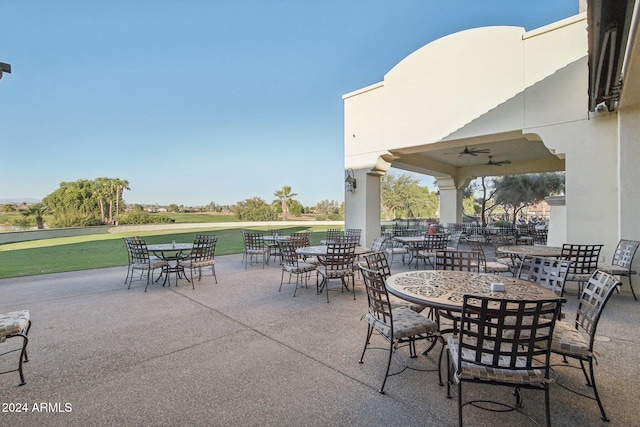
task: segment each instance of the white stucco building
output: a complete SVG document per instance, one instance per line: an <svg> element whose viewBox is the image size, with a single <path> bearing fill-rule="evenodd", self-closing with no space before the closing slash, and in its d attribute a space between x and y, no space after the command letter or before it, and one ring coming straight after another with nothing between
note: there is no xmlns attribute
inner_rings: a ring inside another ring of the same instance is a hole
<svg viewBox="0 0 640 427"><path fill-rule="evenodd" d="M358 188L353 192L346 191L346 228L363 228L364 242L368 244L380 233L380 179L391 167L434 176L439 181L441 224L462 222L462 191L475 177L534 172L566 171L566 204L554 199L550 243L603 243L603 256L610 260L619 238L640 240L640 230L635 215L640 209L640 171L636 164L640 156L640 48L637 29L638 4L634 1L595 0L588 5L581 3L580 14L531 31L516 27L486 27L467 30L444 37L426 45L409 55L386 73L380 82L344 95L345 170L353 169ZM469 150L490 150L478 155L459 155L467 146ZM498 168L488 161L511 160ZM617 34L606 31L616 25Z"/></svg>

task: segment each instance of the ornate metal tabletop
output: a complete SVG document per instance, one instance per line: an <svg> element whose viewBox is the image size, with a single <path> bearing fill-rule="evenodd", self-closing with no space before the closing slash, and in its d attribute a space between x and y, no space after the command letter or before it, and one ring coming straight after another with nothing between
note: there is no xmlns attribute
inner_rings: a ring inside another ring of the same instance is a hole
<svg viewBox="0 0 640 427"><path fill-rule="evenodd" d="M470 294L517 300L533 300L558 299L557 294L550 290L528 281L504 276L488 274L456 271L426 270L428 271L414 271L395 274L388 278L386 284L388 291L398 297L419 304L439 309L454 311L462 311L463 295ZM505 292L496 292L491 290L491 283L503 283L505 287Z"/></svg>
<svg viewBox="0 0 640 427"><path fill-rule="evenodd" d="M315 246L310 246L299 248L295 251L300 255L309 256L327 256L327 245L317 245ZM355 255L360 255L368 253L371 251L369 248L358 246L356 246L355 251Z"/></svg>
<svg viewBox="0 0 640 427"><path fill-rule="evenodd" d="M512 254L521 257L527 256L548 257L559 257L562 252L562 247L534 245L509 245L507 246L501 246L496 249L497 252L505 254Z"/></svg>

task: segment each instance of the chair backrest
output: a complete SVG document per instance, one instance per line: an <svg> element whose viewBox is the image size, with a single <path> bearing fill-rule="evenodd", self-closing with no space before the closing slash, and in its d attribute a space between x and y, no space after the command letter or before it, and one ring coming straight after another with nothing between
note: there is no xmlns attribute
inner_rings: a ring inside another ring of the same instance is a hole
<svg viewBox="0 0 640 427"><path fill-rule="evenodd" d="M503 225L497 226L497 233L498 235L509 236L516 236L517 230L515 226L511 224L505 224L507 225Z"/></svg>
<svg viewBox="0 0 640 427"><path fill-rule="evenodd" d="M189 257L192 261L196 262L207 261L213 259L214 254L214 250L212 250L212 246L214 245L214 241L217 241L217 237L213 237L205 235L198 235L194 240L192 249Z"/></svg>
<svg viewBox="0 0 640 427"><path fill-rule="evenodd" d="M368 302L368 313L377 321L389 326L391 328L387 337L393 337L393 320L391 306L388 293L386 289L384 276L379 272L365 267L361 264L357 264L360 270L366 287Z"/></svg>
<svg viewBox="0 0 640 427"><path fill-rule="evenodd" d="M327 253L322 262L327 270L349 270L353 268L355 257L355 252L356 242L334 243L327 243Z"/></svg>
<svg viewBox="0 0 640 427"><path fill-rule="evenodd" d="M600 252L603 245L588 245L568 244L564 244L562 248L561 259L573 261L569 272L575 274L591 274L597 269Z"/></svg>
<svg viewBox="0 0 640 427"><path fill-rule="evenodd" d="M472 239L467 241L470 247L471 251L478 252L481 265L486 266L486 259L485 255L484 250L481 243L476 240Z"/></svg>
<svg viewBox="0 0 640 427"><path fill-rule="evenodd" d="M263 233L259 232L252 232L244 231L243 233L244 245L244 249L247 250L264 249L264 242Z"/></svg>
<svg viewBox="0 0 640 427"><path fill-rule="evenodd" d="M282 262L283 266L297 266L299 258L296 252L296 247L294 243L290 240L288 241L284 240L282 241L278 241L277 243L280 249L281 254L282 258Z"/></svg>
<svg viewBox="0 0 640 427"><path fill-rule="evenodd" d="M538 229L534 228L533 231L533 241L535 245L547 245L548 231L547 229Z"/></svg>
<svg viewBox="0 0 640 427"><path fill-rule="evenodd" d="M444 249L436 251L435 264L435 269L440 270L461 271L476 272L480 271L480 262L479 253L475 251L468 251Z"/></svg>
<svg viewBox="0 0 640 427"><path fill-rule="evenodd" d="M360 239L361 235L361 229L346 229L345 232L345 237L351 238L353 242L354 241L359 244Z"/></svg>
<svg viewBox="0 0 640 427"><path fill-rule="evenodd" d="M130 245L132 263L139 264L150 264L150 257L148 249L145 241L138 237L131 238Z"/></svg>
<svg viewBox="0 0 640 427"><path fill-rule="evenodd" d="M333 241L342 243L347 242L352 242L357 244L355 245L359 244L359 237L354 235L344 235L338 237Z"/></svg>
<svg viewBox="0 0 640 427"><path fill-rule="evenodd" d="M460 230L458 231L454 231L453 233L449 234L449 239L448 246L457 250L459 246L459 242L463 233L464 232Z"/></svg>
<svg viewBox="0 0 640 427"><path fill-rule="evenodd" d="M434 251L446 248L448 243L448 234L444 233L432 235L425 235L423 245L423 249L430 252L434 252Z"/></svg>
<svg viewBox="0 0 640 427"><path fill-rule="evenodd" d="M290 233L290 237L306 237L309 241L313 232L310 230L306 230L302 231L294 232Z"/></svg>
<svg viewBox="0 0 640 427"><path fill-rule="evenodd" d="M559 296L563 295L563 290L566 278L570 268L571 261L531 256L526 256L522 261L518 274L518 278L530 281L553 291Z"/></svg>
<svg viewBox="0 0 640 427"><path fill-rule="evenodd" d="M374 252L378 252L383 251L386 247L387 237L383 236L379 236L381 237L376 237L372 243L371 247L371 251Z"/></svg>
<svg viewBox="0 0 640 427"><path fill-rule="evenodd" d="M626 240L622 239L619 242L614 253L612 261L612 265L618 266L626 269L630 269L636 252L640 245L640 241Z"/></svg>
<svg viewBox="0 0 640 427"><path fill-rule="evenodd" d="M602 312L613 291L619 283L615 277L601 271L596 271L585 285L579 299L578 307L576 313L575 326L577 330L581 330L590 336L590 351L592 348L597 326Z"/></svg>
<svg viewBox="0 0 640 427"><path fill-rule="evenodd" d="M326 239L325 239L327 243L337 241L342 235L342 231L339 229L327 229L326 234Z"/></svg>
<svg viewBox="0 0 640 427"><path fill-rule="evenodd" d="M460 326L460 350L458 354L460 367L464 362L496 368L511 370L543 369L548 378L550 347L554 326L560 307L560 300L511 300L481 296L464 295Z"/></svg>
<svg viewBox="0 0 640 427"><path fill-rule="evenodd" d="M310 246L310 241L309 237L307 233L292 233L290 236L289 240L293 245L295 249L302 247Z"/></svg>
<svg viewBox="0 0 640 427"><path fill-rule="evenodd" d="M132 237L127 237L123 238L124 241L127 249L128 257L129 264L131 264L133 262L132 255L132 248L131 248L133 241L136 238Z"/></svg>
<svg viewBox="0 0 640 427"><path fill-rule="evenodd" d="M368 269L376 271L382 274L386 278L391 275L390 267L388 261L384 252L379 252L379 251L363 255Z"/></svg>
<svg viewBox="0 0 640 427"><path fill-rule="evenodd" d="M215 248L217 243L218 237L214 234L195 234L194 239L194 243L196 240L203 239L209 239L211 242L211 246L210 250L212 259L215 255Z"/></svg>
<svg viewBox="0 0 640 427"><path fill-rule="evenodd" d="M268 235L275 236L285 236L286 234L286 230L284 229L270 229L267 231Z"/></svg>

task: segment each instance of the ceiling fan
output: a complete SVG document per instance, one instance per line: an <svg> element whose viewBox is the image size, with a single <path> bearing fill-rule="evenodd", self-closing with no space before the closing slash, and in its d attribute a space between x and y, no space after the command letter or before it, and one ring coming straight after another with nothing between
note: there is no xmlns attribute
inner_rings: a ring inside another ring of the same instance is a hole
<svg viewBox="0 0 640 427"><path fill-rule="evenodd" d="M492 158L494 156L488 156L489 160L486 164L486 165L495 166L501 166L507 164L511 164L511 161L509 160L497 161L493 161Z"/></svg>
<svg viewBox="0 0 640 427"><path fill-rule="evenodd" d="M488 154L490 151L490 149L486 149L470 148L467 146L465 146L464 150L460 152L456 153L460 156L467 155L476 156L479 154ZM449 153L452 154L456 154L454 153Z"/></svg>

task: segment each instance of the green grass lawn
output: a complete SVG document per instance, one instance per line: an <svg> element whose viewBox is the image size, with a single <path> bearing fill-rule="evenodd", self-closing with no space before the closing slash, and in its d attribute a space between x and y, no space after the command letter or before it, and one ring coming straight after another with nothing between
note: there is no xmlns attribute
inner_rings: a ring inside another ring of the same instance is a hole
<svg viewBox="0 0 640 427"><path fill-rule="evenodd" d="M0 278L17 277L128 265L127 253L123 238L133 234L118 233L58 238L5 244L0 245ZM202 229L191 229L187 232L175 230L162 232L152 231L135 234L144 238L147 244L168 243L174 240L178 242L192 242L196 233L205 233L218 235L216 255L225 255L243 252L243 245L241 231L242 227L219 229L212 228ZM289 233L311 228L313 232L312 237L312 244L318 244L323 237L328 226L303 227L305 226L285 228ZM268 228L252 228L263 232Z"/></svg>

